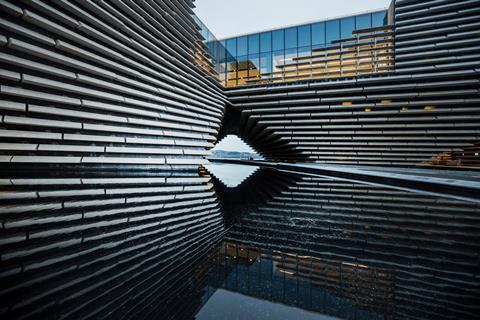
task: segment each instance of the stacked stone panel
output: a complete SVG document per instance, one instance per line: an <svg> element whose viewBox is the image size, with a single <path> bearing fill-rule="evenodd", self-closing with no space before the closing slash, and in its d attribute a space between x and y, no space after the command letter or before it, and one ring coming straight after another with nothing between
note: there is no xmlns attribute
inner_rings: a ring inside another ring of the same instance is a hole
<svg viewBox="0 0 480 320"><path fill-rule="evenodd" d="M204 157L215 141L223 115L225 99L218 84L206 78L204 73L195 63L194 53L201 36L192 16L193 1L161 1L157 0L141 1L78 1L56 0L14 1L0 1L0 115L0 161L4 163L33 163L91 165L144 165L182 168L195 167L204 162Z"/></svg>
<svg viewBox="0 0 480 320"><path fill-rule="evenodd" d="M480 0L437 1L396 0L395 5L394 41L395 45L394 70L385 74L320 81L301 81L293 84L263 85L226 89L229 100L241 111L240 132L244 139L267 159L279 161L298 161L345 164L393 165L444 164L476 166L479 162L474 159L480 137L480 46ZM469 160L461 162L465 150L469 150Z"/></svg>

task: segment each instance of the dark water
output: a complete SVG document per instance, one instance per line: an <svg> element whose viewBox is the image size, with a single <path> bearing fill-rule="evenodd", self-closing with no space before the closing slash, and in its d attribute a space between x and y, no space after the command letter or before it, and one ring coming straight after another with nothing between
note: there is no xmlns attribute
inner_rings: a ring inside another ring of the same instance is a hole
<svg viewBox="0 0 480 320"><path fill-rule="evenodd" d="M480 312L480 204L388 188L264 169L233 166L209 167L214 176L206 171L157 173L133 171L125 172L68 172L2 171L0 179L0 319L185 319L211 320L320 319L477 319Z"/></svg>

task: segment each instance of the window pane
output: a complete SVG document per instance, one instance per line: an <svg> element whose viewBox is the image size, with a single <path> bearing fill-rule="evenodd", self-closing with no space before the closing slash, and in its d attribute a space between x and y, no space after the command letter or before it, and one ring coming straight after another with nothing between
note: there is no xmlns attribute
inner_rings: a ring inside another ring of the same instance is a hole
<svg viewBox="0 0 480 320"><path fill-rule="evenodd" d="M285 47L286 49L295 48L298 46L297 41L297 27L293 27L291 28L285 29Z"/></svg>
<svg viewBox="0 0 480 320"><path fill-rule="evenodd" d="M371 14L364 14L366 15L357 16L356 19L356 28L357 30L371 28Z"/></svg>
<svg viewBox="0 0 480 320"><path fill-rule="evenodd" d="M298 57L311 57L312 53L312 48L309 46L305 47L302 47L298 48ZM301 59L303 60L299 60L303 63L307 61L306 59Z"/></svg>
<svg viewBox="0 0 480 320"><path fill-rule="evenodd" d="M304 26L298 27L298 46L302 47L305 46L310 46L311 44L311 25L306 25L308 26Z"/></svg>
<svg viewBox="0 0 480 320"><path fill-rule="evenodd" d="M253 34L255 35L249 35L248 38L248 50L249 54L255 54L259 53L259 35L257 34Z"/></svg>
<svg viewBox="0 0 480 320"><path fill-rule="evenodd" d="M239 55L237 64L238 66L237 76L238 78L238 85L247 83L245 81L248 77L248 73L249 65L248 56L240 56Z"/></svg>
<svg viewBox="0 0 480 320"><path fill-rule="evenodd" d="M349 18L345 18L341 20L341 37L342 39L351 38L352 36L353 31L355 28L355 17L351 17Z"/></svg>
<svg viewBox="0 0 480 320"><path fill-rule="evenodd" d="M283 50L284 48L284 31L283 29L281 30L277 30L272 32L272 36L273 48L274 51L279 50Z"/></svg>
<svg viewBox="0 0 480 320"><path fill-rule="evenodd" d="M322 52L325 50L319 50L327 47L326 46L325 44L320 44L318 45L313 45L312 47L312 51L319 53L317 52Z"/></svg>
<svg viewBox="0 0 480 320"><path fill-rule="evenodd" d="M285 66L284 70L286 76L292 76L296 75L297 67L297 61L296 59L298 55L297 50L297 48L293 49L286 49L285 52Z"/></svg>
<svg viewBox="0 0 480 320"><path fill-rule="evenodd" d="M284 51L282 50L278 51L275 51L273 54L273 71L276 72L280 71L283 69L279 67L279 65L283 65L284 61Z"/></svg>
<svg viewBox="0 0 480 320"><path fill-rule="evenodd" d="M315 45L321 45L325 43L325 23L321 22L323 23L317 23L312 25L312 44Z"/></svg>
<svg viewBox="0 0 480 320"><path fill-rule="evenodd" d="M227 41L223 40L219 42L220 56L220 62L225 62L226 54L226 42Z"/></svg>
<svg viewBox="0 0 480 320"><path fill-rule="evenodd" d="M378 27L383 26L387 24L387 13L384 11L376 13L374 13L372 15L372 27Z"/></svg>
<svg viewBox="0 0 480 320"><path fill-rule="evenodd" d="M227 77L226 82L227 80L227 86L232 86L237 84L237 65L235 60L229 60L226 65L227 69Z"/></svg>
<svg viewBox="0 0 480 320"><path fill-rule="evenodd" d="M220 42L216 41L213 41L212 44L211 48L212 62L215 64L216 68L218 64L219 64L223 54L221 51L222 46L221 46Z"/></svg>
<svg viewBox="0 0 480 320"><path fill-rule="evenodd" d="M268 77L269 75L272 71L272 53L270 52L266 53L262 53L260 56L260 66L262 77Z"/></svg>
<svg viewBox="0 0 480 320"><path fill-rule="evenodd" d="M220 63L217 67L217 71L219 75L219 79L221 82L225 82L226 78L226 63L224 62L225 63Z"/></svg>
<svg viewBox="0 0 480 320"><path fill-rule="evenodd" d="M226 43L227 43L227 58L230 57L236 57L237 55L237 43L236 38L232 38L234 39L228 39Z"/></svg>
<svg viewBox="0 0 480 320"><path fill-rule="evenodd" d="M260 52L269 52L272 50L271 45L271 32L265 32L267 33L262 33L260 36Z"/></svg>
<svg viewBox="0 0 480 320"><path fill-rule="evenodd" d="M294 58L297 58L297 48L293 49L289 49L285 50L285 63L287 63L291 66L292 64L296 63L296 59L295 61Z"/></svg>
<svg viewBox="0 0 480 320"><path fill-rule="evenodd" d="M340 24L339 20L335 20L331 21L326 22L326 42L327 44L331 44L332 42L340 39Z"/></svg>
<svg viewBox="0 0 480 320"><path fill-rule="evenodd" d="M237 38L237 57L243 56L248 54L248 41L247 36L245 36Z"/></svg>
<svg viewBox="0 0 480 320"><path fill-rule="evenodd" d="M249 69L249 73L248 77L251 78L259 78L260 76L260 59L259 54L255 54L253 55L249 55L248 59L249 61L248 67Z"/></svg>

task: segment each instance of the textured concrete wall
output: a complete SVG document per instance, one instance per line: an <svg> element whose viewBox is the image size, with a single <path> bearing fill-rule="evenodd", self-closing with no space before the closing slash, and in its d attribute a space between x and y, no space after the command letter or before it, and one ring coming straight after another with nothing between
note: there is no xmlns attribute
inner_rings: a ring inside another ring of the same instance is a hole
<svg viewBox="0 0 480 320"><path fill-rule="evenodd" d="M143 1L117 0L106 1L58 0L12 1L0 1L0 161L15 163L43 163L117 165L149 165L155 167L194 167L203 162L203 158L216 140L224 110L225 99L219 86L208 80L194 63L195 44L200 36L191 14L192 0L168 1L153 0Z"/></svg>
<svg viewBox="0 0 480 320"><path fill-rule="evenodd" d="M462 154L465 149L474 147L480 140L480 23L480 0L428 0L397 0L395 11L395 71L383 75L322 81L307 81L290 84L245 87L227 90L228 99L242 112L240 131L244 139L267 159L287 161L307 161L349 164L415 165L441 155Z"/></svg>
<svg viewBox="0 0 480 320"><path fill-rule="evenodd" d="M0 1L0 162L114 166L129 165L194 168L204 162L204 157L217 138L225 109L226 98L220 87L209 79L195 64L196 42L200 36L191 15L192 1L127 1L78 1L54 0L17 1ZM395 70L381 75L253 86L225 90L227 97L240 112L239 135L269 160L384 165L413 165L439 158L456 164L454 155L463 155L466 150L477 150L480 139L480 33L479 16L480 0L438 1L397 0L395 11ZM238 130L228 123L220 135Z"/></svg>
<svg viewBox="0 0 480 320"><path fill-rule="evenodd" d="M185 318L185 314L193 314L200 304L204 285L198 284L205 275L205 264L216 243L221 240L225 229L216 195L209 181L209 176L172 170L165 174L138 174L127 176L123 172L114 174L102 172L95 175L77 172L72 174L60 173L56 175L42 174L37 171L23 172L21 176L0 180L1 196L2 230L0 236L0 318L5 319L76 319L99 318L124 319L153 319L160 314L167 319Z"/></svg>

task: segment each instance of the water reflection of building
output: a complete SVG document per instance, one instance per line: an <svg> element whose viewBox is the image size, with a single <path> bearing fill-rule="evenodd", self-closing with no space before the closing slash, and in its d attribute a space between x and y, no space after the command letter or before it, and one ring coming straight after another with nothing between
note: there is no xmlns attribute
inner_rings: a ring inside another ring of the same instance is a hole
<svg viewBox="0 0 480 320"><path fill-rule="evenodd" d="M221 284L223 288L258 298L285 304L316 312L348 319L383 319L383 315L390 314L393 287L392 275L388 271L376 268L370 268L364 265L354 264L328 258L320 258L313 256L301 256L295 253L290 253L253 246L244 245L235 241L228 241L224 244L223 251L225 255L224 266L229 271L225 276L225 281Z"/></svg>
<svg viewBox="0 0 480 320"><path fill-rule="evenodd" d="M296 305L349 319L362 319L361 312L393 319L475 319L480 311L479 307L478 254L480 250L480 208L478 204L446 199L404 191L343 181L277 172L278 181L282 181L282 189L275 181L250 178L240 187L245 194L255 194L255 188L277 190L277 192L259 193L246 214L236 221L227 234L226 264L231 271L224 286L228 289L288 304ZM322 300L319 295L311 295L315 288L323 289L330 300Z"/></svg>
<svg viewBox="0 0 480 320"><path fill-rule="evenodd" d="M210 270L209 255L218 251L217 246L224 232L224 226L216 196L208 177L193 173L172 171L167 173L135 172L60 173L55 175L25 172L16 176L4 172L0 180L1 190L0 206L2 229L0 240L0 283L0 316L4 319L69 319L88 318L135 319L190 319L200 305L207 274Z"/></svg>

